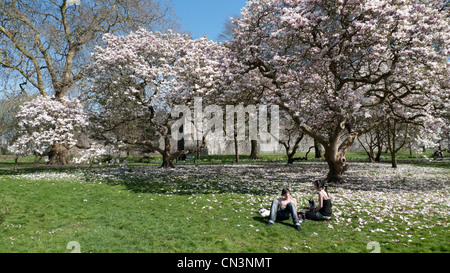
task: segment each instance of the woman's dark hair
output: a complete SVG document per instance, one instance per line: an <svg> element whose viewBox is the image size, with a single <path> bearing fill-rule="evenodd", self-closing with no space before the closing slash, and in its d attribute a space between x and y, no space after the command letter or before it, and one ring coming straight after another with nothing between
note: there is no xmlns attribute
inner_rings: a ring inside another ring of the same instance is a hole
<svg viewBox="0 0 450 273"><path fill-rule="evenodd" d="M329 195L328 191L328 187L325 180L318 179L320 180L317 180L313 182L315 186L325 189L325 192Z"/></svg>
<svg viewBox="0 0 450 273"><path fill-rule="evenodd" d="M283 196L288 193L290 193L290 192L289 188L283 188L281 193L282 195Z"/></svg>

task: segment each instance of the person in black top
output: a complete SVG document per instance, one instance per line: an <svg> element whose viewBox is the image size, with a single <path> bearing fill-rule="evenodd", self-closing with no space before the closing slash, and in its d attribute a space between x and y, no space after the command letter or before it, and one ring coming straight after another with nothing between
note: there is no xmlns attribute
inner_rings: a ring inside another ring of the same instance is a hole
<svg viewBox="0 0 450 273"><path fill-rule="evenodd" d="M316 207L311 207L310 210L299 214L299 219L323 220L327 220L331 219L332 211L331 197L328 192L325 184L323 180L317 180L313 182L313 184L318 192L318 202Z"/></svg>

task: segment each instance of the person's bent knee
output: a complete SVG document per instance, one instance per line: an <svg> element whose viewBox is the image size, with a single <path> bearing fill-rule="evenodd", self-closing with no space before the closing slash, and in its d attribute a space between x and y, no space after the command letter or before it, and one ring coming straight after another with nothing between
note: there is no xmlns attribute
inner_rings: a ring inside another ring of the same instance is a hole
<svg viewBox="0 0 450 273"><path fill-rule="evenodd" d="M295 204L293 202L289 202L286 207L286 208L291 209L295 209Z"/></svg>

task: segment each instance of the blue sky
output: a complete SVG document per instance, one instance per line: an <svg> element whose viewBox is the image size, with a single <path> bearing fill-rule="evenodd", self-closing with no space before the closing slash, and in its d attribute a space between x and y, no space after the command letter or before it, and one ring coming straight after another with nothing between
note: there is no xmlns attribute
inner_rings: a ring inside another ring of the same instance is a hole
<svg viewBox="0 0 450 273"><path fill-rule="evenodd" d="M233 16L239 15L241 8L245 7L246 0L172 0L173 5L177 14L180 19L181 31L187 31L192 34L192 38L196 39L207 35L209 39L217 41L217 36L223 31L225 20Z"/></svg>

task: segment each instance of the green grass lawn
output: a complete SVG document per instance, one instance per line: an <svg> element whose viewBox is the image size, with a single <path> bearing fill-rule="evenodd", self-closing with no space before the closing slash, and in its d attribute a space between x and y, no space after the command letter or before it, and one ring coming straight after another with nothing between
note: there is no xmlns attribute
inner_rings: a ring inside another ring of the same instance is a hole
<svg viewBox="0 0 450 273"><path fill-rule="evenodd" d="M8 193L7 202L14 192L20 196L16 206L7 216L0 228L0 252L71 252L67 247L70 242L79 242L81 252L145 252L149 253L198 252L204 253L225 252L250 252L254 253L277 252L370 252L369 242L376 242L380 247L381 252L446 252L450 251L448 228L450 166L431 166L403 165L397 170L391 170L388 164L376 164L354 163L347 175L349 183L345 185L335 185L330 188L333 199L334 220L329 222L303 222L301 232L294 229L291 221L282 221L266 229L265 220L256 212L259 207L269 208L271 200L279 195L279 190L284 186L289 186L301 205L306 206L308 198L313 197L312 179L326 174L326 162L310 162L287 166L283 164L224 165L180 166L174 170L163 170L153 166L132 166L126 169L115 167L68 169L23 169L16 173L8 169L0 169L0 193Z"/></svg>

